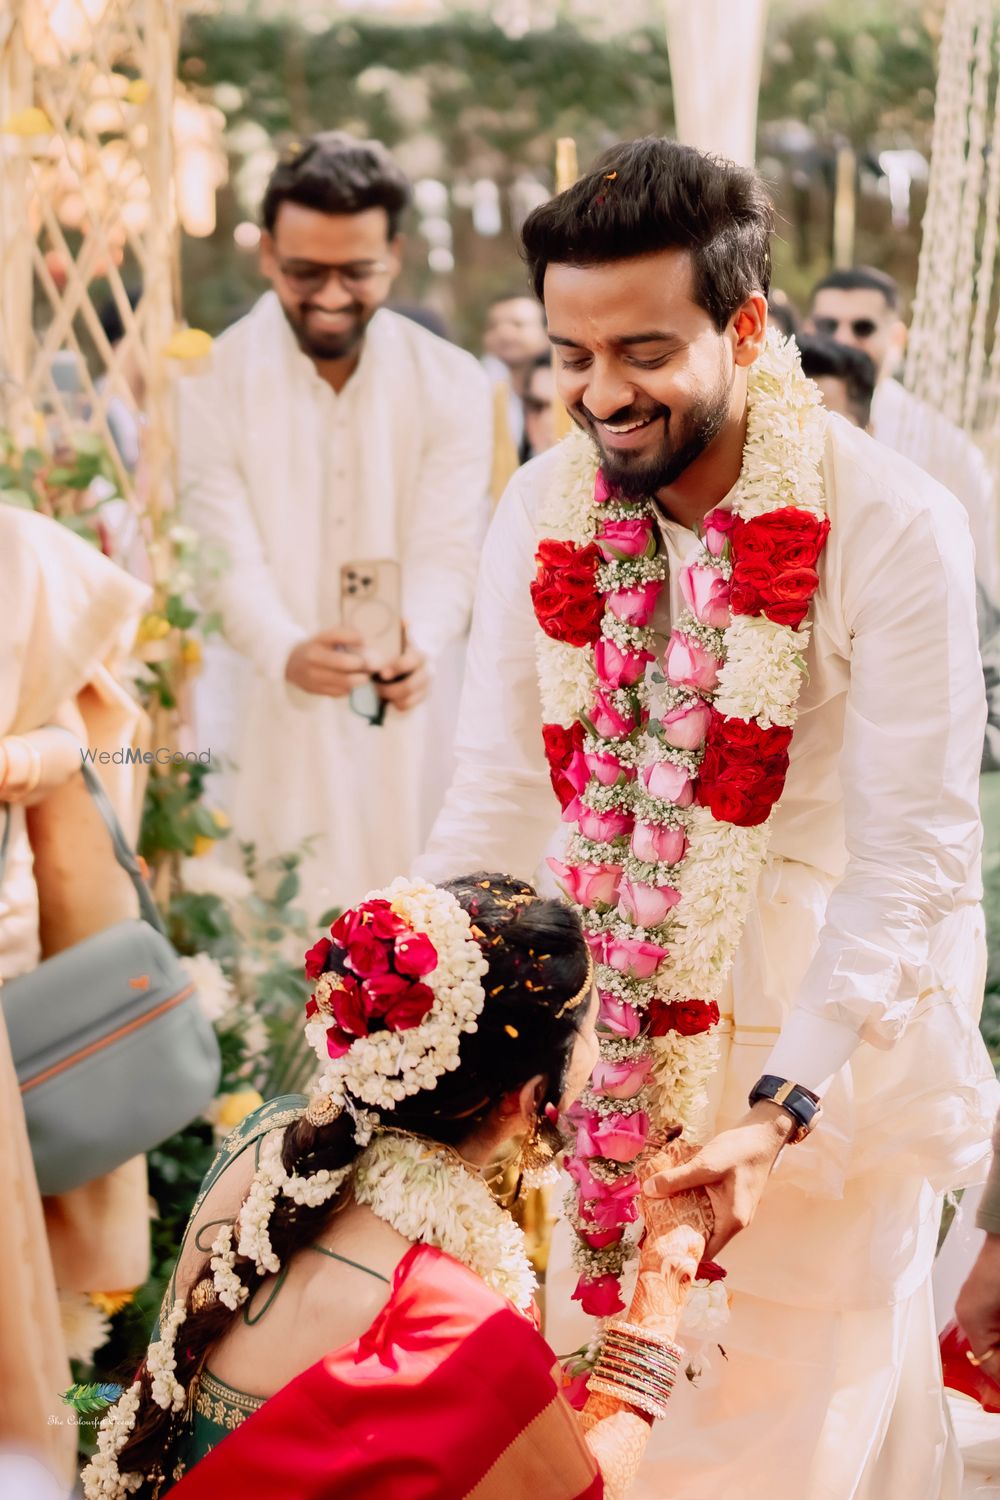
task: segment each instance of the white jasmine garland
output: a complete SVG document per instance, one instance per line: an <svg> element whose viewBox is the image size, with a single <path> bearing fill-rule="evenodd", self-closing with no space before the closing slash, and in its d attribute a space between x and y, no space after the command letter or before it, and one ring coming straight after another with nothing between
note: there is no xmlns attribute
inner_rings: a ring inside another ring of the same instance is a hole
<svg viewBox="0 0 1000 1500"><path fill-rule="evenodd" d="M231 1223L220 1227L211 1248L210 1268L213 1274L213 1284L219 1300L233 1312L248 1298L248 1290L235 1271L236 1252L233 1246L234 1227Z"/></svg>
<svg viewBox="0 0 1000 1500"><path fill-rule="evenodd" d="M433 885L400 877L385 889L369 893L365 900L384 899L417 933L427 934L437 953L437 965L422 981L434 992L434 1002L421 1023L405 1031L381 1031L355 1040L344 1056L330 1060L327 1049L328 1017L321 1012L306 1024L306 1036L323 1065L316 1089L343 1107L348 1098L386 1110L420 1090L433 1088L439 1076L458 1067L461 1034L475 1031L486 999L481 979L489 966L471 931L472 920L453 895ZM337 987L336 975L323 974L315 990L320 1001Z"/></svg>
<svg viewBox="0 0 1000 1500"><path fill-rule="evenodd" d="M678 1331L680 1336L691 1338L706 1338L718 1332L728 1320L731 1302L731 1296L722 1280L697 1280L693 1284L684 1308Z"/></svg>
<svg viewBox="0 0 1000 1500"><path fill-rule="evenodd" d="M797 717L796 701L804 669L804 654L811 636L808 624L796 630L762 617L736 616L730 628L727 660L719 675L719 685L714 702L717 709L726 716L758 721L763 728L793 725Z"/></svg>
<svg viewBox="0 0 1000 1500"><path fill-rule="evenodd" d="M520 1228L492 1196L485 1182L461 1165L445 1147L391 1132L376 1137L359 1159L354 1174L354 1196L408 1240L435 1246L475 1271L487 1285L525 1312L529 1308L536 1284Z"/></svg>
<svg viewBox="0 0 1000 1500"><path fill-rule="evenodd" d="M142 1382L136 1381L103 1416L97 1433L97 1451L83 1471L82 1478L85 1500L118 1500L138 1490L145 1481L145 1475L131 1471L121 1474L118 1468L118 1456L134 1429L142 1392Z"/></svg>
<svg viewBox="0 0 1000 1500"><path fill-rule="evenodd" d="M165 1411L179 1412L183 1409L186 1398L186 1390L176 1379L176 1367L175 1346L177 1334L187 1315L184 1299L176 1299L167 1318L161 1321L160 1338L149 1346L146 1363L151 1379L151 1399Z"/></svg>

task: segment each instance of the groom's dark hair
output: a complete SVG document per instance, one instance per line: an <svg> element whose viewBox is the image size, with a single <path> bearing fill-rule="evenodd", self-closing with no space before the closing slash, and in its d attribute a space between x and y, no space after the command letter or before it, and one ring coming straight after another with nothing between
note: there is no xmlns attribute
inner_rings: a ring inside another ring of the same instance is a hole
<svg viewBox="0 0 1000 1500"><path fill-rule="evenodd" d="M752 170L661 138L647 137L610 148L587 176L530 213L522 229L523 249L536 295L542 300L545 272L551 263L580 267L603 265L670 249L689 250L693 261L696 297L721 331L750 294L769 292L771 272L770 238L774 220L773 209L761 178Z"/></svg>

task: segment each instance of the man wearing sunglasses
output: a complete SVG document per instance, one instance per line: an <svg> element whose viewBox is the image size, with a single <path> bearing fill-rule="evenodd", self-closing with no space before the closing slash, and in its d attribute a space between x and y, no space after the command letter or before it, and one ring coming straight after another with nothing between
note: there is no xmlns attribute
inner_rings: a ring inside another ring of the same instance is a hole
<svg viewBox="0 0 1000 1500"><path fill-rule="evenodd" d="M906 390L895 376L900 372L907 334L901 317L899 287L893 278L880 270L862 266L834 271L813 288L807 331L862 350L875 363L878 379L871 411L871 433L878 441L906 456L952 492L966 508L975 547L979 582L992 600L1000 600L1000 550L997 537L996 500L988 467L974 442L954 424Z"/></svg>
<svg viewBox="0 0 1000 1500"><path fill-rule="evenodd" d="M308 837L314 840L302 868L306 903L317 912L408 867L433 808L423 806L448 734L441 692L422 708L436 661L457 648L469 616L487 501L491 430L489 383L473 357L385 307L401 265L401 222L410 199L410 184L381 144L327 131L292 145L279 157L262 204L261 267L272 288L214 347L211 369L183 381L181 436L182 499L190 523L225 564L204 590L231 650L223 665L208 662L200 693L200 741L230 752L237 774L226 788L236 837L256 844L261 858L290 851ZM341 575L352 563L397 562L402 598L381 601L405 621L405 638L396 660L368 663L365 640L342 621Z"/></svg>

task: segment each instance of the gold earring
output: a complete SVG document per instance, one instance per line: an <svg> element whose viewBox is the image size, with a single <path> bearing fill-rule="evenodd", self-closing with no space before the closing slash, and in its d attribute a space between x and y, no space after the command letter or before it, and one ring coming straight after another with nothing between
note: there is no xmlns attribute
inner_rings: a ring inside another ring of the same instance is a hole
<svg viewBox="0 0 1000 1500"><path fill-rule="evenodd" d="M538 1185L537 1177L544 1174L552 1167L555 1153L551 1145L541 1136L541 1120L537 1114L533 1119L530 1129L521 1147L518 1160L518 1174L516 1198L521 1198Z"/></svg>

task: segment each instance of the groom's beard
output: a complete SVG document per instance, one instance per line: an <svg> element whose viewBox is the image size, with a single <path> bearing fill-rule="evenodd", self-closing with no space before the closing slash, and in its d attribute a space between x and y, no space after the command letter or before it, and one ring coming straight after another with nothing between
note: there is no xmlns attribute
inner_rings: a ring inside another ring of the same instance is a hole
<svg viewBox="0 0 1000 1500"><path fill-rule="evenodd" d="M635 499L652 496L674 484L684 471L702 455L720 433L729 415L731 395L728 385L722 380L719 387L692 407L681 417L674 418L670 408L662 405L627 407L607 419L613 426L662 417L662 438L653 451L606 448L596 419L582 403L571 410L572 419L586 431L597 448L603 473L610 486L626 498Z"/></svg>
<svg viewBox="0 0 1000 1500"><path fill-rule="evenodd" d="M336 330L316 328L316 311L308 304L291 307L282 302L283 311L302 352L313 360L330 361L345 358L359 351L364 340L365 334L376 309L355 302L344 309L346 315L345 328Z"/></svg>

